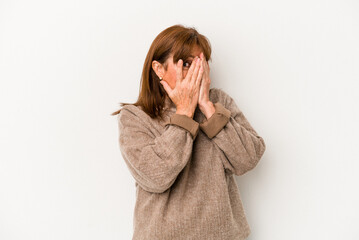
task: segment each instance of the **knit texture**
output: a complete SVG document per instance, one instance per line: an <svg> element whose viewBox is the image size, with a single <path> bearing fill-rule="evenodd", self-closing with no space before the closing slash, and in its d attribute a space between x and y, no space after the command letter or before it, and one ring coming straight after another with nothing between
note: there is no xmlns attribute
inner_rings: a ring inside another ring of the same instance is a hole
<svg viewBox="0 0 359 240"><path fill-rule="evenodd" d="M165 121L153 119L139 107L132 105L127 105L123 107L118 117L120 151L127 166L135 181L136 191L136 202L134 211L132 240L239 240L246 239L251 232L245 213L234 175L240 176L254 168L258 163L266 148L263 138L258 135L231 97L221 89L211 88L209 92L210 99L214 104L216 111L208 120L197 106L193 118L184 115L176 114L176 106L168 97L165 101Z"/></svg>

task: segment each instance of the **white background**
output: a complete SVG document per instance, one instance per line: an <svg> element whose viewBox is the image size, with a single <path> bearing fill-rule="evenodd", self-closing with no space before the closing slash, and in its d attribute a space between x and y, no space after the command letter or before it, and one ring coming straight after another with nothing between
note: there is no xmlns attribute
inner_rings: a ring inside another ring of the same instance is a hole
<svg viewBox="0 0 359 240"><path fill-rule="evenodd" d="M267 149L257 167L243 176L236 177L252 232L249 239L254 240L359 239L359 203L358 105L359 3L353 0L251 1L69 1L12 1L0 1L0 129L0 239L8 240L119 239L131 239L133 209L135 202L135 184L119 151L116 117L109 114L118 109L118 102L133 102L137 99L141 73L145 57L152 41L165 28L178 23L193 27L210 39L213 52L211 66L212 87L219 87L231 95L255 129L265 140Z"/></svg>

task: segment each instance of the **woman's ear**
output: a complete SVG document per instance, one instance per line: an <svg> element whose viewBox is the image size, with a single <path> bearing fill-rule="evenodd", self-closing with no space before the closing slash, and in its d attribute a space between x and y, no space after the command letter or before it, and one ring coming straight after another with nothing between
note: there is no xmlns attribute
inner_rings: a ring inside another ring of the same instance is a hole
<svg viewBox="0 0 359 240"><path fill-rule="evenodd" d="M164 69L162 65L162 64L155 60L153 60L152 63L152 68L156 74L159 78L163 78L164 73Z"/></svg>

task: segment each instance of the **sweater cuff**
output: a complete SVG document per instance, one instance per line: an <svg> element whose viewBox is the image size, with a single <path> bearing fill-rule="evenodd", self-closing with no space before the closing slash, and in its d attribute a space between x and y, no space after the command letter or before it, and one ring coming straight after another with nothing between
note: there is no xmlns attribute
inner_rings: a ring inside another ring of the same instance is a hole
<svg viewBox="0 0 359 240"><path fill-rule="evenodd" d="M224 127L228 122L231 115L231 111L224 107L220 102L216 102L215 104L214 102L215 111L213 115L208 119L199 124L200 125L200 129L211 139L219 133Z"/></svg>
<svg viewBox="0 0 359 240"><path fill-rule="evenodd" d="M189 117L186 115L184 115L175 113L171 115L170 119L165 125L171 124L176 125L185 129L191 134L193 140L194 139L195 139L199 131L199 123L194 120L194 119Z"/></svg>

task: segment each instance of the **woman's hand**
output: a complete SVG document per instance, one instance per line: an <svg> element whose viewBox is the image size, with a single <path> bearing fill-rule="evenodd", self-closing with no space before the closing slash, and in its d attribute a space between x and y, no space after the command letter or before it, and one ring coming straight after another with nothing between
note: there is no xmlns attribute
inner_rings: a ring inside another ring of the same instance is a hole
<svg viewBox="0 0 359 240"><path fill-rule="evenodd" d="M203 67L201 58L196 57L193 61L189 69L185 78L183 78L182 74L183 60L181 59L177 62L175 66L176 70L176 86L172 90L165 80L160 81L166 91L174 104L176 105L176 113L179 114L186 115L192 118L198 103L199 95L199 90L202 77L203 73Z"/></svg>
<svg viewBox="0 0 359 240"><path fill-rule="evenodd" d="M211 80L210 79L210 69L209 65L204 56L203 52L201 52L200 57L202 60L202 62L204 70L200 87L200 90L198 104L200 109L207 119L211 117L215 110L213 103L209 100L209 92Z"/></svg>
<svg viewBox="0 0 359 240"><path fill-rule="evenodd" d="M200 87L200 91L199 98L198 102L199 106L203 105L210 101L209 98L209 92L211 80L210 79L210 70L209 65L204 56L203 52L201 52L200 57L202 59L203 69L204 70Z"/></svg>

